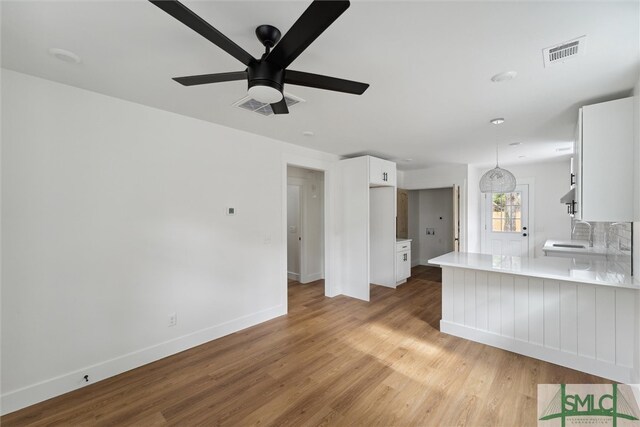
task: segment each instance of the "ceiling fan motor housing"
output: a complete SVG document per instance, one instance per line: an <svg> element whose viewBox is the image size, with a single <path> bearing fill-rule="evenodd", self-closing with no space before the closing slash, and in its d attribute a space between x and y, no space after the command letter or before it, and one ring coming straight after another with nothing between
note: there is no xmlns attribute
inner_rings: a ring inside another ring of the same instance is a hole
<svg viewBox="0 0 640 427"><path fill-rule="evenodd" d="M269 86L281 92L283 91L284 81L284 70L265 61L257 61L250 64L247 69L248 75L248 88L255 86Z"/></svg>

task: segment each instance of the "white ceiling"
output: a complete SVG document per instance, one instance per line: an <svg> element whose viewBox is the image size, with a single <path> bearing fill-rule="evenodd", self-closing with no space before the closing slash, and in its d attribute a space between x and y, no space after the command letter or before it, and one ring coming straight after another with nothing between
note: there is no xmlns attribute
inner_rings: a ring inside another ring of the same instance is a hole
<svg viewBox="0 0 640 427"><path fill-rule="evenodd" d="M144 104L336 154L375 153L391 159L414 159L398 165L405 169L452 163L490 164L494 159L496 142L500 142L502 163L535 161L567 154L555 148L571 145L578 105L629 95L640 69L639 2L356 2L292 64L290 68L371 83L362 97L288 85L285 90L307 101L292 108L289 115L263 117L230 106L246 94L246 82L233 82L185 88L170 79L175 76L243 70L242 64L147 1L70 1L20 2L2 1L2 63L3 67ZM194 11L257 58L263 53L253 29L263 23L275 25L284 33L305 9L309 2L259 1L210 2L184 1ZM543 68L542 48L587 34L587 55L550 68ZM52 46L69 50L81 56L82 64L73 65L57 60L47 53ZM490 76L509 69L519 72L516 80L498 84L490 82ZM498 128L487 123L493 117L506 117L506 123ZM303 136L304 131L315 132L313 137ZM510 141L524 143L516 147L509 146Z"/></svg>

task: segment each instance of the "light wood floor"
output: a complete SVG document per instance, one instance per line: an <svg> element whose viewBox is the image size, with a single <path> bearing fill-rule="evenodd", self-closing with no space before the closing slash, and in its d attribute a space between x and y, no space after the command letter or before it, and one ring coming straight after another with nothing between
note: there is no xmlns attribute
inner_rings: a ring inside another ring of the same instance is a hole
<svg viewBox="0 0 640 427"><path fill-rule="evenodd" d="M289 314L198 347L3 417L1 426L28 425L230 425L344 425L523 426L536 424L536 384L541 383L599 383L608 381L593 376L440 333L439 326L441 297L440 270L426 267L413 268L411 280L396 290L373 286L370 304L344 297L324 298L322 281L304 285L294 282L289 283Z"/></svg>

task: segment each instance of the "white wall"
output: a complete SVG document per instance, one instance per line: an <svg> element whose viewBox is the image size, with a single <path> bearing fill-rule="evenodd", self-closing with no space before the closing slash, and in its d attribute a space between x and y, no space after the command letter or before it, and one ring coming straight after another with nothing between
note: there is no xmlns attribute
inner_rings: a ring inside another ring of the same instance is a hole
<svg viewBox="0 0 640 427"><path fill-rule="evenodd" d="M482 194L479 188L479 182L482 175L479 168L469 164L468 169L468 175L465 198L467 201L467 252L481 253L481 244L482 230L480 222L482 205Z"/></svg>
<svg viewBox="0 0 640 427"><path fill-rule="evenodd" d="M439 166L435 166L423 169L405 171L397 177L399 178L398 187L410 190L421 189L429 189L449 187L455 184L462 186L467 177L467 165L443 165Z"/></svg>
<svg viewBox="0 0 640 427"><path fill-rule="evenodd" d="M446 253L453 251L453 231L452 218L453 214L452 197L452 188L443 188L441 189L432 189L419 191L419 242L420 264L424 265L428 265L428 260ZM434 228L435 235L426 235L426 228Z"/></svg>
<svg viewBox="0 0 640 427"><path fill-rule="evenodd" d="M236 130L5 70L2 74L2 370L3 411L9 411L82 386L82 376L88 373L93 382L282 314L286 312L286 261L284 209L286 201L286 177L282 160L288 156L332 163L336 157ZM176 312L178 325L168 328L168 314ZM236 207L237 216L225 216L225 207Z"/></svg>
<svg viewBox="0 0 640 427"><path fill-rule="evenodd" d="M560 199L569 189L570 160L560 161L502 166L514 174L517 180L531 180L534 184L534 191L529 191L529 198L530 218L533 205L534 222L534 236L535 256L543 256L542 248L546 239L570 239L570 217L566 212L566 206L560 203ZM481 217L471 218L472 214L480 214L480 210L469 213L470 221L475 223L478 231L482 233L483 227ZM490 168L479 168L476 173L478 178ZM478 192L480 199L480 207L484 209L484 194ZM530 220L529 228L533 227Z"/></svg>

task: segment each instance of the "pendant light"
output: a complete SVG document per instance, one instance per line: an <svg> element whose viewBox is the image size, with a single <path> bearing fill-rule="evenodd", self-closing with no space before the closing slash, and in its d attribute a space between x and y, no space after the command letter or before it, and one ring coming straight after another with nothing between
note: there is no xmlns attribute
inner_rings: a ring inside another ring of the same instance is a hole
<svg viewBox="0 0 640 427"><path fill-rule="evenodd" d="M505 193L514 192L516 185L516 178L512 173L505 169L499 167L498 158L498 144L496 144L496 167L485 173L481 178L479 183L480 191L483 193ZM504 119L500 118L491 120L492 124L496 125L504 123Z"/></svg>

